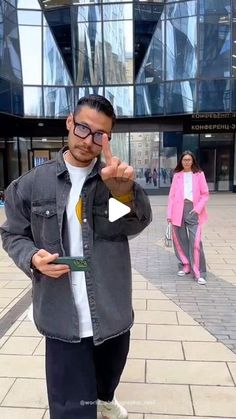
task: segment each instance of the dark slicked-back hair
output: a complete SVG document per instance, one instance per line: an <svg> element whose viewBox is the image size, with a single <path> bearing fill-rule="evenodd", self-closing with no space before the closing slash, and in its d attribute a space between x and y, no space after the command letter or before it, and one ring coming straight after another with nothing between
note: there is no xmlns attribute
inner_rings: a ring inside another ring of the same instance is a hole
<svg viewBox="0 0 236 419"><path fill-rule="evenodd" d="M194 173L201 172L201 170L198 164L195 156L191 151L187 150L185 150L181 155L178 162L176 167L174 171L175 173L179 172L183 170L182 160L184 156L189 155L192 157L193 162L191 168L192 172Z"/></svg>
<svg viewBox="0 0 236 419"><path fill-rule="evenodd" d="M112 128L114 125L116 120L116 116L112 105L104 96L93 94L80 98L75 109L74 114L75 116L80 111L83 106L87 106L91 108L91 109L95 109L96 111L104 113L104 114L112 119Z"/></svg>

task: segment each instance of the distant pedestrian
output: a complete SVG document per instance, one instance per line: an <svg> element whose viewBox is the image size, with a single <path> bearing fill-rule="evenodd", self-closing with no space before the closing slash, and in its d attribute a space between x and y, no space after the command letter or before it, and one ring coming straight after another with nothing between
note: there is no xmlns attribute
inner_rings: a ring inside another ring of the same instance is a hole
<svg viewBox="0 0 236 419"><path fill-rule="evenodd" d="M154 168L152 176L153 182L153 184L156 188L157 184L157 172L155 168Z"/></svg>
<svg viewBox="0 0 236 419"><path fill-rule="evenodd" d="M149 182L149 171L147 168L144 173L145 178L146 182L147 185Z"/></svg>
<svg viewBox="0 0 236 419"><path fill-rule="evenodd" d="M184 151L180 157L179 161L174 171L174 175L169 194L168 200L167 221L172 223L172 229L173 243L176 256L180 262L179 267L181 268L178 272L178 276L184 276L191 272L199 284L206 284L206 266L205 257L201 240L201 231L202 223L207 222L207 216L205 207L209 196L208 188L204 173L200 168L192 151Z"/></svg>

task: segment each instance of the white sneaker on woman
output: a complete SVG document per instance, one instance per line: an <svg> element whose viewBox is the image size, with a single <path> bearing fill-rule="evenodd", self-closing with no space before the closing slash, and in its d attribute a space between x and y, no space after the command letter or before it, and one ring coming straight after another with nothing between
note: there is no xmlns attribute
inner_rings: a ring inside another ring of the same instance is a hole
<svg viewBox="0 0 236 419"><path fill-rule="evenodd" d="M111 402L107 402L100 400L98 400L98 402L97 411L100 412L102 418L105 419L127 419L128 417L128 413L126 409L117 401L115 396Z"/></svg>
<svg viewBox="0 0 236 419"><path fill-rule="evenodd" d="M203 285L207 284L206 283L206 280L205 279L200 277L200 278L197 279L198 284Z"/></svg>
<svg viewBox="0 0 236 419"><path fill-rule="evenodd" d="M180 276L184 276L190 273L191 272L185 272L182 270L181 270L177 272L177 275Z"/></svg>

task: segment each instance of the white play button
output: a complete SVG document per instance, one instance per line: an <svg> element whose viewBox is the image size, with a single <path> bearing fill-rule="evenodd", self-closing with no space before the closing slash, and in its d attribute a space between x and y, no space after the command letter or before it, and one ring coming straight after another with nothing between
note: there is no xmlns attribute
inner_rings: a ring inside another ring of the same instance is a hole
<svg viewBox="0 0 236 419"><path fill-rule="evenodd" d="M110 222L113 222L127 214L131 211L130 207L124 204L113 198L110 198L109 200L109 204L108 208L109 212L109 217L108 217Z"/></svg>

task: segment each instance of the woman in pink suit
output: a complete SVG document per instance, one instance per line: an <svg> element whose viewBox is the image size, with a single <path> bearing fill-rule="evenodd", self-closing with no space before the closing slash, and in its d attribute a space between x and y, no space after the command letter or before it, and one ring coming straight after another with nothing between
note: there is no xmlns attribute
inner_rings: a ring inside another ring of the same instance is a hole
<svg viewBox="0 0 236 419"><path fill-rule="evenodd" d="M172 224L172 234L175 253L179 261L179 267L178 276L184 276L191 272L199 284L206 284L206 266L205 257L201 240L201 234L202 224L207 221L207 216L205 207L209 196L209 192L204 173L201 170L192 151L184 151L181 156L174 172L174 175L169 194L168 200L167 221Z"/></svg>

